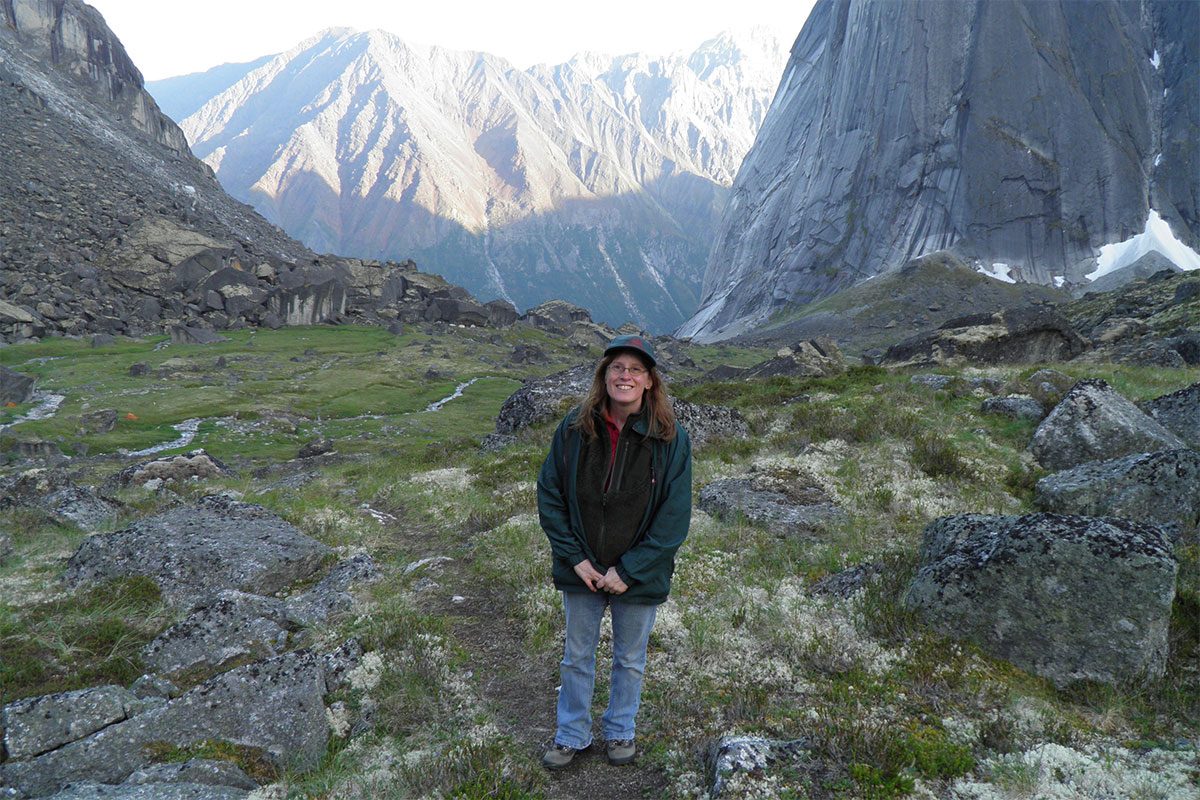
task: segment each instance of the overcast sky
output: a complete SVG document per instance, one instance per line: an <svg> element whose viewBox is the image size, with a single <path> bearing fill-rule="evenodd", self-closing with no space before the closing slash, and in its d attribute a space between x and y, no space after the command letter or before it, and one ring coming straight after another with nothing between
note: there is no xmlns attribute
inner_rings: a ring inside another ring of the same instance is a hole
<svg viewBox="0 0 1200 800"><path fill-rule="evenodd" d="M199 2L173 2L169 0L89 0L104 16L148 81L204 70L223 63L250 61L260 56L284 51L320 30L331 27L388 30L411 42L494 53L524 68L535 63L561 63L583 49L614 54L637 51L656 55L689 48L724 30L760 25L772 27L789 47L799 32L814 0L612 0L588 5L586 15L562 0L421 0L400 3L371 0L206 0Z"/></svg>

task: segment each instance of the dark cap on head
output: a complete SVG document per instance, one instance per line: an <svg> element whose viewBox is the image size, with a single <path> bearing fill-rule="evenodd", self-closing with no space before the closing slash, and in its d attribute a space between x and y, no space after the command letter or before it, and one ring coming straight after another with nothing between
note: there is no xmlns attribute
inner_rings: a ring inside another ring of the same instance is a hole
<svg viewBox="0 0 1200 800"><path fill-rule="evenodd" d="M611 341L605 350L604 355L607 356L621 350L632 350L638 352L647 359L652 367L656 365L656 358L651 343L644 337L635 334L618 336Z"/></svg>

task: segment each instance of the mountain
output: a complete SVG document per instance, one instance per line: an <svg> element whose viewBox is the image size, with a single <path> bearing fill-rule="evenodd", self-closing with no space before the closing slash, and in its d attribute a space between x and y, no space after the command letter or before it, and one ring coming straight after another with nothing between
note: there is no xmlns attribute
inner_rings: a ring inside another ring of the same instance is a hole
<svg viewBox="0 0 1200 800"><path fill-rule="evenodd" d="M729 185L768 108L785 54L775 37L761 31L718 37L689 52L668 57L580 55L564 64L520 70L494 55L414 45L386 32L333 29L265 62L214 96L181 123L195 153L209 163L229 191L317 251L333 251L369 258L416 258L424 269L445 275L481 296L505 298L522 309L556 296L589 308L597 318L663 330L679 325L696 305L702 268ZM203 83L196 77L152 84L151 89L168 107Z"/></svg>
<svg viewBox="0 0 1200 800"><path fill-rule="evenodd" d="M1155 211L1183 246L1200 246L1200 187L1197 180L1200 119L1200 3L1037 0L898 3L881 0L820 0L803 28L770 112L735 181L706 269L701 308L678 333L708 341L754 329L790 306L808 303L941 248L1000 278L1072 288L1097 270L1098 249L1152 229Z"/></svg>
<svg viewBox="0 0 1200 800"><path fill-rule="evenodd" d="M511 308L485 308L437 277L419 275L412 264L389 264L318 256L223 190L209 167L193 156L179 127L161 112L123 46L95 9L77 0L0 0L0 221L0 344L49 335L160 333L176 325L212 328L312 323L349 318L372 322L457 320L467 313L473 321L516 318Z"/></svg>

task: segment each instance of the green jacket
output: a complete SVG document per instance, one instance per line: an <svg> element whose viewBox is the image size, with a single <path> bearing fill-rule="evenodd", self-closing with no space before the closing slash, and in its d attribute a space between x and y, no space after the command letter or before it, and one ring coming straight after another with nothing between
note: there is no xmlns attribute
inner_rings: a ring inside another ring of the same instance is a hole
<svg viewBox="0 0 1200 800"><path fill-rule="evenodd" d="M653 439L654 483L647 508L638 530L634 546L622 556L616 570L629 589L619 597L623 601L645 604L660 604L667 599L674 570L675 554L685 539L690 525L692 497L692 463L689 436L676 422L676 437L670 442ZM586 557L599 569L597 560L586 543L575 486L583 433L571 425L579 412L577 407L559 425L537 480L539 517L552 549L554 585L562 591L589 591L574 571L573 566ZM633 421L637 432L646 435L646 419Z"/></svg>

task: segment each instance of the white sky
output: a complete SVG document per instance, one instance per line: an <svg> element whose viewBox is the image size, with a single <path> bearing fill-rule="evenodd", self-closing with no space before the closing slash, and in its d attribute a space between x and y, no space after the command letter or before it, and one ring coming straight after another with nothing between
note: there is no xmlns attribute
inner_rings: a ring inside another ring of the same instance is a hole
<svg viewBox="0 0 1200 800"><path fill-rule="evenodd" d="M412 43L441 45L452 49L479 50L502 56L523 68L536 63L561 63L583 49L616 54L636 51L656 55L692 48L720 31L758 25L772 27L787 46L796 38L815 0L613 0L588 5L585 14L575 4L558 0L421 0L398 3L377 0L241 0L88 0L104 17L148 81L205 70L223 63L242 62L286 50L324 28L385 29Z"/></svg>

